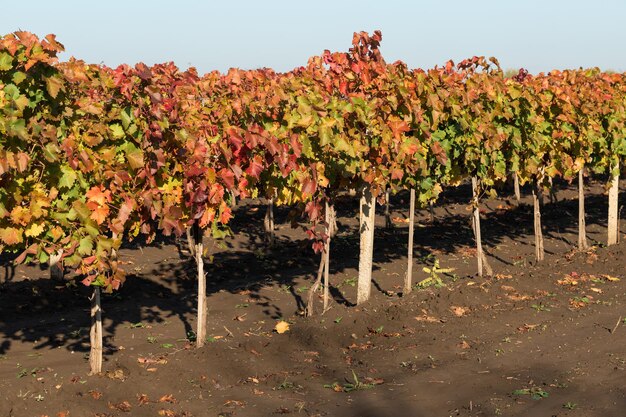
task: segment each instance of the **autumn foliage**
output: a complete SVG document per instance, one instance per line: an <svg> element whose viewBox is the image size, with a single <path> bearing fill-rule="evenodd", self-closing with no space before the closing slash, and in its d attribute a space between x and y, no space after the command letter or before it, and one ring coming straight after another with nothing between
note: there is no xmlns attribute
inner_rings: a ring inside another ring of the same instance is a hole
<svg viewBox="0 0 626 417"><path fill-rule="evenodd" d="M421 204L436 199L443 186L453 186L474 175L487 188L515 172L521 180L547 185L547 178L561 177L571 181L584 166L603 173L615 168L626 155L626 89L623 74L608 74L597 69L557 71L533 76L522 70L516 77L506 79L496 60L477 57L428 70L410 69L403 62L386 63L379 48L382 34L355 33L349 52L325 52L292 71L280 74L268 69L246 71L233 68L225 74L214 72L201 76L194 70L182 71L172 64L121 66L115 69L74 60L60 64L55 56L64 49L52 34L41 40L26 31L0 37L0 250L18 254L16 261L48 263L50 256L61 251L64 263L84 275L84 283L114 290L124 282L124 274L111 253L119 248L122 241L144 235L150 240L158 233L180 235L192 225L222 236L231 218L230 198L269 196L278 204L297 205L310 221L309 236L319 240L315 225L322 221L323 202L338 192L368 184L376 195L389 187L395 190L415 188Z"/></svg>

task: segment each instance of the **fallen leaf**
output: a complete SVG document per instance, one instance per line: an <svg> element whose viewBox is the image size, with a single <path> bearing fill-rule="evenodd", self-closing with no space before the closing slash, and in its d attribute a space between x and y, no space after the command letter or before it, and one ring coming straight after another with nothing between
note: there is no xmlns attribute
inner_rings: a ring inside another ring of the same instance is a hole
<svg viewBox="0 0 626 417"><path fill-rule="evenodd" d="M122 401L124 402L117 403L117 404L109 402L108 407L113 410L118 410L124 412L130 412L132 408L131 404L127 401Z"/></svg>
<svg viewBox="0 0 626 417"><path fill-rule="evenodd" d="M384 383L384 379L380 378L377 378L365 377L364 380L365 383L369 384L380 385Z"/></svg>
<svg viewBox="0 0 626 417"><path fill-rule="evenodd" d="M150 402L149 397L145 394L139 394L137 397L138 401L138 405L141 406L146 404Z"/></svg>
<svg viewBox="0 0 626 417"><path fill-rule="evenodd" d="M238 407L244 406L245 403L243 401L233 400L227 400L224 404L224 406L234 407L235 406L240 406Z"/></svg>
<svg viewBox="0 0 626 417"><path fill-rule="evenodd" d="M600 276L604 278L604 279L608 281L615 282L620 281L620 279L616 277L606 274L601 274Z"/></svg>
<svg viewBox="0 0 626 417"><path fill-rule="evenodd" d="M168 395L164 395L157 401L160 403L169 402L167 403L175 404L178 402L173 396L172 394L166 394Z"/></svg>
<svg viewBox="0 0 626 417"><path fill-rule="evenodd" d="M409 223L410 221L410 219L409 218L393 217L392 220L395 223Z"/></svg>
<svg viewBox="0 0 626 417"><path fill-rule="evenodd" d="M175 417L176 415L177 414L173 411L168 409L162 409L158 411L158 413L160 416L171 417Z"/></svg>
<svg viewBox="0 0 626 417"><path fill-rule="evenodd" d="M289 323L288 323L284 321L279 321L275 326L275 331L280 334L282 334L288 331L289 331L290 327Z"/></svg>
<svg viewBox="0 0 626 417"><path fill-rule="evenodd" d="M140 357L138 358L138 362L142 364L167 364L168 360L161 356L157 358L152 358Z"/></svg>
<svg viewBox="0 0 626 417"><path fill-rule="evenodd" d="M602 289L593 287L591 287L590 290L597 293L602 293Z"/></svg>
<svg viewBox="0 0 626 417"><path fill-rule="evenodd" d="M507 298L511 300L512 301L523 301L532 299L533 298L527 295L521 295L517 293L515 294L507 294Z"/></svg>
<svg viewBox="0 0 626 417"><path fill-rule="evenodd" d="M117 368L113 371L106 371L105 375L109 378L118 380L123 381L125 380L127 376L124 371L124 370L120 368Z"/></svg>
<svg viewBox="0 0 626 417"><path fill-rule="evenodd" d="M460 349L468 349L472 346L466 341L464 340L457 345Z"/></svg>
<svg viewBox="0 0 626 417"><path fill-rule="evenodd" d="M70 412L67 410L63 411L61 411L57 413L57 417L68 417L70 416Z"/></svg>
<svg viewBox="0 0 626 417"><path fill-rule="evenodd" d="M255 388L253 390L253 394L256 395L263 395L264 393L264 391L259 390Z"/></svg>
<svg viewBox="0 0 626 417"><path fill-rule="evenodd" d="M540 325L537 324L524 324L524 325L517 328L517 331L521 333L524 333L534 329Z"/></svg>
<svg viewBox="0 0 626 417"><path fill-rule="evenodd" d="M465 315L469 312L469 308L460 306L451 306L450 309L455 316L460 317L464 316Z"/></svg>
<svg viewBox="0 0 626 417"><path fill-rule="evenodd" d="M96 390L91 390L87 392L92 396L93 399L98 400L102 397L103 394L100 392Z"/></svg>

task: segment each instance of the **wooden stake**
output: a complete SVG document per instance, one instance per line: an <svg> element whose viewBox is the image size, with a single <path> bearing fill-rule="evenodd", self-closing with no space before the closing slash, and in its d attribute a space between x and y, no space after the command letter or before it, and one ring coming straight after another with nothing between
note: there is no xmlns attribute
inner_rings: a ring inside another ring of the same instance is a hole
<svg viewBox="0 0 626 417"><path fill-rule="evenodd" d="M549 199L552 204L559 202L557 196L553 182L553 178L551 177L548 178L548 179L550 187L549 192Z"/></svg>
<svg viewBox="0 0 626 417"><path fill-rule="evenodd" d="M612 174L611 186L609 190L608 225L608 234L607 245L612 245L617 244L619 240L618 211L619 185L619 161L616 167L612 168L611 172L616 174Z"/></svg>
<svg viewBox="0 0 626 417"><path fill-rule="evenodd" d="M586 250L588 247L586 235L585 207L584 182L584 167L579 172L578 190L579 206L578 216L579 218L578 249L582 251Z"/></svg>
<svg viewBox="0 0 626 417"><path fill-rule="evenodd" d="M186 230L187 244L191 257L195 257L195 243L192 232L192 228L187 226Z"/></svg>
<svg viewBox="0 0 626 417"><path fill-rule="evenodd" d="M102 373L103 353L103 340L102 325L101 302L101 289L97 286L93 288L93 293L90 299L91 303L91 314L90 343L90 352L89 361L91 370L90 374L94 375Z"/></svg>
<svg viewBox="0 0 626 417"><path fill-rule="evenodd" d="M434 204L431 200L429 203L430 222L430 223L434 223L435 222L434 205Z"/></svg>
<svg viewBox="0 0 626 417"><path fill-rule="evenodd" d="M481 233L480 219L479 202L479 190L477 177L472 177L473 206L473 213L472 224L475 236L477 251L477 260L478 274L481 278L483 275L483 268L488 275L492 275L493 271L483 251Z"/></svg>
<svg viewBox="0 0 626 417"><path fill-rule="evenodd" d="M360 305L369 299L371 291L372 269L375 219L375 198L368 184L363 188L360 203L360 242L359 265L358 277L357 300L357 305Z"/></svg>
<svg viewBox="0 0 626 417"><path fill-rule="evenodd" d="M413 256L414 223L415 207L415 189L411 187L410 194L410 206L409 219L408 242L408 261L403 292L403 295L409 294L412 289L412 278Z"/></svg>
<svg viewBox="0 0 626 417"><path fill-rule="evenodd" d="M323 306L323 310L322 314L325 313L328 308L329 298L329 256L330 252L331 226L331 217L330 206L327 200L325 203L325 211L326 233L327 236L324 247L324 265L325 263L324 272L324 283Z"/></svg>
<svg viewBox="0 0 626 417"><path fill-rule="evenodd" d="M64 250L60 249L55 253L50 256L49 264L50 274L50 278L57 281L64 281L64 267L62 257Z"/></svg>
<svg viewBox="0 0 626 417"><path fill-rule="evenodd" d="M385 194L385 210L384 214L385 218L385 228L388 229L392 228L393 225L391 220L390 211L390 190L391 189L387 188Z"/></svg>
<svg viewBox="0 0 626 417"><path fill-rule="evenodd" d="M204 346L206 338L207 316L206 293L206 276L204 272L203 247L203 232L197 224L194 227L194 238L196 246L195 248L198 284L197 326L196 337L196 345L199 349Z"/></svg>
<svg viewBox="0 0 626 417"><path fill-rule="evenodd" d="M521 195L519 182L519 178L517 174L518 173L513 173L514 183L514 187L515 197L518 204L521 202Z"/></svg>
<svg viewBox="0 0 626 417"><path fill-rule="evenodd" d="M533 189L532 194L533 198L534 218L535 247L536 251L536 260L539 262L544 260L544 253L543 238L541 220L541 214L540 207L542 199L542 193L541 186L537 180L533 185Z"/></svg>
<svg viewBox="0 0 626 417"><path fill-rule="evenodd" d="M338 232L337 218L337 214L335 209L334 204L330 204L329 208L330 212L330 229L329 233L331 238L334 238Z"/></svg>
<svg viewBox="0 0 626 417"><path fill-rule="evenodd" d="M305 316L309 317L313 316L314 306L314 298L315 294L321 283L322 278L325 267L326 258L323 252L320 257L320 262L318 270L317 277L314 283L311 287L308 292L308 296L307 305L305 309Z"/></svg>
<svg viewBox="0 0 626 417"><path fill-rule="evenodd" d="M274 212L273 198L268 201L264 222L264 226L266 235L266 239L270 247L274 246L275 238Z"/></svg>

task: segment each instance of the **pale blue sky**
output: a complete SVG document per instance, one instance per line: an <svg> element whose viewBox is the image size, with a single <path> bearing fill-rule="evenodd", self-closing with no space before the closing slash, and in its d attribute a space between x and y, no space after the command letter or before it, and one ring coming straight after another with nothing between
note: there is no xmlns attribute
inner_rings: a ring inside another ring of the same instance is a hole
<svg viewBox="0 0 626 417"><path fill-rule="evenodd" d="M32 31L39 35L55 33L66 48L63 60L72 55L87 61L115 66L122 63L174 61L179 67L196 66L201 73L216 69L223 71L230 67L255 68L267 66L282 72L306 63L308 57L327 49L343 51L349 49L353 31L381 29L383 34L382 53L389 62L401 59L412 67L428 68L451 59L457 61L475 55L497 56L504 68L526 67L533 73L552 69L598 66L604 69L626 71L626 0L585 1L579 0L471 0L425 1L391 0L372 1L334 0L301 1L293 0L240 1L144 0L22 0L5 0L1 6L0 33L8 33L18 29Z"/></svg>

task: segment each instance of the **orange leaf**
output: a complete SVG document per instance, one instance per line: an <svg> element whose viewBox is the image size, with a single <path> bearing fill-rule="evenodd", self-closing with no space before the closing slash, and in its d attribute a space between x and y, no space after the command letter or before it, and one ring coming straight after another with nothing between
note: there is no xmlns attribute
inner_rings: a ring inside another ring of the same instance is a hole
<svg viewBox="0 0 626 417"><path fill-rule="evenodd" d="M275 328L276 332L280 334L282 334L289 330L290 324L284 321L280 321L276 324Z"/></svg>
<svg viewBox="0 0 626 417"><path fill-rule="evenodd" d="M158 401L160 403L169 402L167 403L175 404L178 402L173 396L172 394L168 394L161 397Z"/></svg>
<svg viewBox="0 0 626 417"><path fill-rule="evenodd" d="M92 211L90 218L95 221L99 225L101 225L106 219L108 215L110 210L108 206L101 206L103 207L99 207Z"/></svg>

